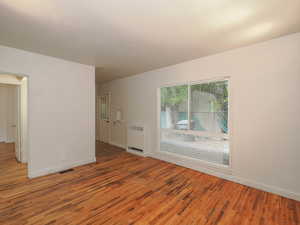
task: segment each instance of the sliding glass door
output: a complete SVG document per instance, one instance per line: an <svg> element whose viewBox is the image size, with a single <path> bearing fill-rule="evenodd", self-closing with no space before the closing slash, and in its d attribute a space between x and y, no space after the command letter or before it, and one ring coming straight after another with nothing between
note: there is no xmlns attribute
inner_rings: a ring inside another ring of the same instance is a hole
<svg viewBox="0 0 300 225"><path fill-rule="evenodd" d="M213 163L229 166L229 157L228 114L228 80L219 80L217 81L205 82L165 87L160 89L160 151L182 155L188 157L194 158Z"/></svg>

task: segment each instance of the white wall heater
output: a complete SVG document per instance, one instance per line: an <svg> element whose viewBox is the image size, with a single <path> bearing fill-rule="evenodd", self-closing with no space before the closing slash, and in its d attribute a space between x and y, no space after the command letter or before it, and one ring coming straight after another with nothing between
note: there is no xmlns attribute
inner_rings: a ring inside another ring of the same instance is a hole
<svg viewBox="0 0 300 225"><path fill-rule="evenodd" d="M140 125L132 124L133 125L129 125L127 129L127 152L135 154L142 156L146 156L146 147L145 149L146 143L145 145L146 141L146 130L144 125Z"/></svg>

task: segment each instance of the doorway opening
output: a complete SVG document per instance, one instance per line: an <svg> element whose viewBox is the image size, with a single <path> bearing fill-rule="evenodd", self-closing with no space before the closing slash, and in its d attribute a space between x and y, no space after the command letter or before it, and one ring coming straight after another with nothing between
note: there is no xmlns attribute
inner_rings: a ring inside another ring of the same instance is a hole
<svg viewBox="0 0 300 225"><path fill-rule="evenodd" d="M28 78L24 76L5 74L0 74L0 162L1 170L4 174L15 169L24 171L24 176L27 176L28 150L28 110L27 106L28 102Z"/></svg>

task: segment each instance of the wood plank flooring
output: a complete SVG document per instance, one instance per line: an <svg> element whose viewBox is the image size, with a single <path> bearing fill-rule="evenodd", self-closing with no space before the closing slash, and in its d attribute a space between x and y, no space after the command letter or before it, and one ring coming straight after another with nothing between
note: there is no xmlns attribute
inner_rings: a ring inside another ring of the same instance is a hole
<svg viewBox="0 0 300 225"><path fill-rule="evenodd" d="M30 180L26 178L26 166L16 163L12 152L13 146L0 143L0 224L19 225L45 225L56 224L89 225L93 224L122 225L220 225L300 225L300 202L292 200L244 186L185 168L151 158L143 158L129 154L115 147L103 144L97 143L97 163L76 167L74 171L62 174L54 174Z"/></svg>

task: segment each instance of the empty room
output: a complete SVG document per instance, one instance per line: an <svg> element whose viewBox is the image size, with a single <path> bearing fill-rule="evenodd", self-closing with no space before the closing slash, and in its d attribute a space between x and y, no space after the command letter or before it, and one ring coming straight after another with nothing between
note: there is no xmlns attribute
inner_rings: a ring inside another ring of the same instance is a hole
<svg viewBox="0 0 300 225"><path fill-rule="evenodd" d="M0 6L0 225L218 225L300 225L300 0L259 0L218 0L202 1L192 0L140 1L92 0L88 1L54 0L1 0Z"/></svg>

